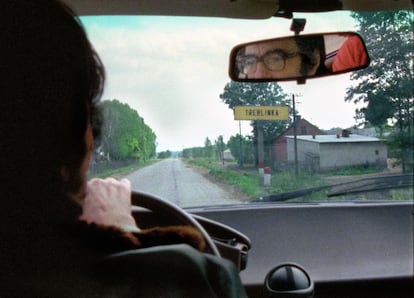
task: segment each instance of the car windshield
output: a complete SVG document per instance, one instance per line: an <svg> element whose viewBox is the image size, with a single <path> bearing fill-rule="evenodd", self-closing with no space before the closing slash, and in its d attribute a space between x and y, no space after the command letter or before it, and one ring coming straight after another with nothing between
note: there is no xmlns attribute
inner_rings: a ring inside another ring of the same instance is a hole
<svg viewBox="0 0 414 298"><path fill-rule="evenodd" d="M101 105L105 119L100 143L95 145L95 152L89 170L89 177L129 177L133 190L151 193L174 202L182 207L221 206L239 204L257 204L272 201L281 201L290 203L383 200L391 201L412 200L413 146L413 53L412 12L366 13L359 14L343 11L326 13L294 14L294 18L306 18L303 34L342 31L357 31L365 41L372 64L360 71L316 79L309 79L303 85L296 82L244 83L231 81L228 74L229 54L234 45L255 40L294 35L290 30L291 20L283 18L260 20L247 20L216 18L147 16L105 16L80 18L90 39L106 67L107 79ZM279 120L235 120L235 106L254 117L268 112L267 106L286 108L287 117ZM389 22L393 18L399 22Z"/></svg>

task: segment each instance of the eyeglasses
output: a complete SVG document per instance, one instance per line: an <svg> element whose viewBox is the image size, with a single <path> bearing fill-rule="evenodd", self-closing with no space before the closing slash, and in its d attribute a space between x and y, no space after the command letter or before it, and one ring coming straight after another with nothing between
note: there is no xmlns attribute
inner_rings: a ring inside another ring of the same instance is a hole
<svg viewBox="0 0 414 298"><path fill-rule="evenodd" d="M265 67L270 71L280 71L285 68L286 60L294 57L299 55L301 52L295 52L289 53L283 50L279 49L275 49L266 53L260 57L252 54L242 55L237 56L236 60L237 66L240 72L244 74L254 73L256 70L258 62L262 62Z"/></svg>

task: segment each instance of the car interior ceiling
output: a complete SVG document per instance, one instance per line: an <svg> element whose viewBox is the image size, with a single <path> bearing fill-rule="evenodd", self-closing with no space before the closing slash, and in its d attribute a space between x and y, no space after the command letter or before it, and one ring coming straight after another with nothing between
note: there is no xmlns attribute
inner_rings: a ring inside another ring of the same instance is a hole
<svg viewBox="0 0 414 298"><path fill-rule="evenodd" d="M304 0L223 0L193 1L171 0L166 6L164 1L157 0L147 1L125 0L119 0L115 2L112 0L63 0L73 8L78 15L161 15L194 16L225 17L235 18L258 19L268 18L274 16L289 17L292 12L319 12L337 10L372 11L376 11L398 9L412 9L412 0L402 0L392 1L382 0L378 1L372 0L368 1L348 0L336 1L326 0L314 0L310 1Z"/></svg>

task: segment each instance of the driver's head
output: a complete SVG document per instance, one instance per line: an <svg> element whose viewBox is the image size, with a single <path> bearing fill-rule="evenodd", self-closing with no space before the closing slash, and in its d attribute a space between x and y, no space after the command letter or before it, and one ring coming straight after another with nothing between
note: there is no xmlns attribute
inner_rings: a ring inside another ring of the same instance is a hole
<svg viewBox="0 0 414 298"><path fill-rule="evenodd" d="M100 60L89 42L83 29L71 10L57 1L47 0L1 0L0 5L0 68L0 137L2 144L0 148L0 166L2 177L8 177L3 182L10 194L28 191L30 187L32 192L47 193L78 192L85 179L81 168L91 148L91 132L97 135L100 122L96 107L103 89L104 77L104 69ZM26 186L15 189L18 184Z"/></svg>

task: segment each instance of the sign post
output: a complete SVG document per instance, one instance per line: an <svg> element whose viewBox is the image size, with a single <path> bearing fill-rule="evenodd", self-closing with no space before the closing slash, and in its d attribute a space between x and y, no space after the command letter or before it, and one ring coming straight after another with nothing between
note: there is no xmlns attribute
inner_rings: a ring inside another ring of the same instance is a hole
<svg viewBox="0 0 414 298"><path fill-rule="evenodd" d="M257 130L258 138L258 154L259 176L261 183L264 184L264 175L263 171L264 165L264 157L263 134L263 125L262 121L289 120L289 106L234 106L234 120L254 120L258 122L255 128Z"/></svg>

